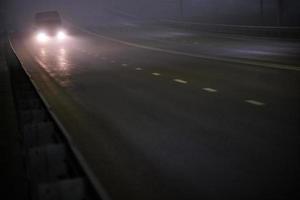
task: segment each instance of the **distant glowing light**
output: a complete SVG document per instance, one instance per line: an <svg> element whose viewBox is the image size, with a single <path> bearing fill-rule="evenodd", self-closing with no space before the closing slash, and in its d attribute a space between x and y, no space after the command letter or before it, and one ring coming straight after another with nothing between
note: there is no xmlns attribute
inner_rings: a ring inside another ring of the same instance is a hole
<svg viewBox="0 0 300 200"><path fill-rule="evenodd" d="M42 32L41 32L37 34L37 39L39 42L43 42L43 43L48 41L48 37L46 33Z"/></svg>
<svg viewBox="0 0 300 200"><path fill-rule="evenodd" d="M57 38L60 40L62 40L66 38L66 33L63 31L59 31L57 34Z"/></svg>

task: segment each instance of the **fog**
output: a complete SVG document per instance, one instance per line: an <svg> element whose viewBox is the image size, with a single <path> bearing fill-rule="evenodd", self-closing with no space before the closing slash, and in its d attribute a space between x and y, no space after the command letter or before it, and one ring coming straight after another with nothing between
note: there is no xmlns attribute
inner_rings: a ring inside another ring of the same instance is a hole
<svg viewBox="0 0 300 200"><path fill-rule="evenodd" d="M6 23L11 27L26 27L32 21L32 17L36 12L46 10L57 10L63 15L71 18L81 24L92 25L97 25L100 23L109 23L114 18L125 18L130 17L140 19L168 19L193 20L198 22L213 23L247 25L284 26L300 26L300 0L75 0L20 0L1 0L1 15L5 16Z"/></svg>

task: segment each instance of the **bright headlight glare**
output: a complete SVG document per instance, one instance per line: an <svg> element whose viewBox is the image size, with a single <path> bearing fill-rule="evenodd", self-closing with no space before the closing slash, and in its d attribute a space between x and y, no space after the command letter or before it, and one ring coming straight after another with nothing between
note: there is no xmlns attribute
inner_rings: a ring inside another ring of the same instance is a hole
<svg viewBox="0 0 300 200"><path fill-rule="evenodd" d="M46 33L42 32L41 32L37 34L37 40L40 42L46 42L48 39L48 37Z"/></svg>
<svg viewBox="0 0 300 200"><path fill-rule="evenodd" d="M59 31L57 34L57 38L60 39L60 40L65 39L66 35L67 34L63 31Z"/></svg>

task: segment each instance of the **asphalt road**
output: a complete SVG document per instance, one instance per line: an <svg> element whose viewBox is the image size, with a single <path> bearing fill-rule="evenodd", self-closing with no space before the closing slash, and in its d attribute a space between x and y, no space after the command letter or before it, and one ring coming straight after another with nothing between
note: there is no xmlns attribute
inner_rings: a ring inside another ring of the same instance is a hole
<svg viewBox="0 0 300 200"><path fill-rule="evenodd" d="M15 48L25 68L67 129L90 166L113 199L151 200L160 199L287 199L293 195L299 195L298 187L300 166L299 167L300 72L296 70L286 70L210 60L136 47L94 36L79 31L62 44L35 45L30 39L20 35L13 38ZM166 43L164 48L169 49Z"/></svg>

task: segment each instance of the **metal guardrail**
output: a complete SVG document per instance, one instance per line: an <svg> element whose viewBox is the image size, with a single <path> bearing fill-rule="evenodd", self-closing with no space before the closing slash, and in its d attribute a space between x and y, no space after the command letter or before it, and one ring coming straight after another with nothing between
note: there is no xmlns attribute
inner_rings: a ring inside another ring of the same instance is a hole
<svg viewBox="0 0 300 200"><path fill-rule="evenodd" d="M180 26L185 28L186 29L203 31L220 33L233 34L237 34L254 36L269 37L278 37L283 38L300 39L300 27L280 26L282 27L270 26L253 26L237 25L215 24L202 23L186 21L168 20L161 20L162 22L167 23L171 25L180 25Z"/></svg>
<svg viewBox="0 0 300 200"><path fill-rule="evenodd" d="M18 128L21 135L21 139L24 157L25 166L27 173L28 190L29 197L25 199L36 200L83 200L109 200L108 196L99 184L85 162L83 158L77 149L73 144L67 132L52 111L44 98L38 91L36 86L18 59L10 42L7 46L6 56L12 83L12 86L18 119Z"/></svg>

